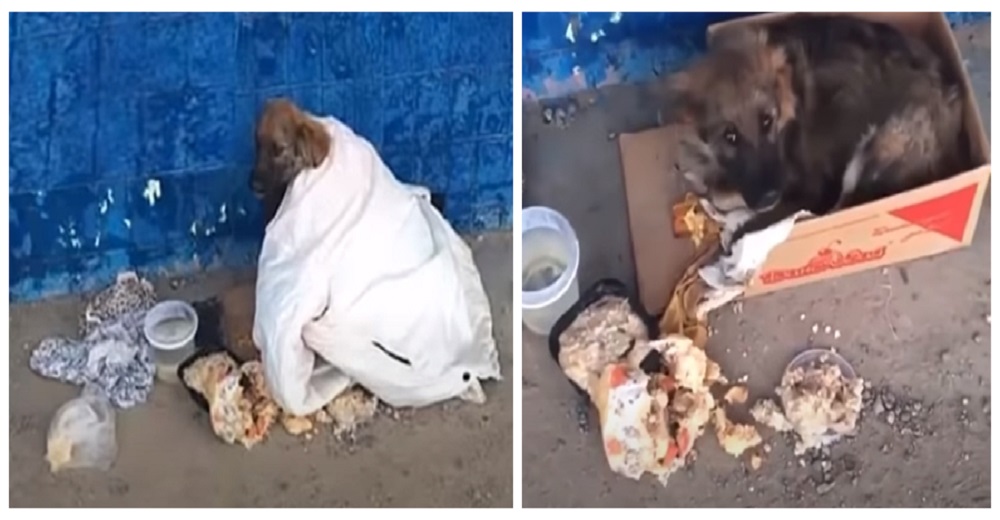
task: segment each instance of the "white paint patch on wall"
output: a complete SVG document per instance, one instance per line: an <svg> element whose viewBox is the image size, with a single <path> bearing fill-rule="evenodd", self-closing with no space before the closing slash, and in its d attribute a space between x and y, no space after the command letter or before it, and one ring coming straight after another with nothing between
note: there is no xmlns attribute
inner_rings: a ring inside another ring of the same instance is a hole
<svg viewBox="0 0 1000 520"><path fill-rule="evenodd" d="M161 189L160 182L156 179L149 179L143 192L143 197L148 201L150 206L154 206L156 201L161 195Z"/></svg>

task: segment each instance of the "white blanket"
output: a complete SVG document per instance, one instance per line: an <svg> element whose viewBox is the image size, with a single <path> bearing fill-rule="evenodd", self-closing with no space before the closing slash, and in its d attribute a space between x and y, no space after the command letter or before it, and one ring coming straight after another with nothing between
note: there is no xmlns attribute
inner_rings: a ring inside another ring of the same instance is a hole
<svg viewBox="0 0 1000 520"><path fill-rule="evenodd" d="M469 248L430 203L425 190L405 185L395 178L368 141L334 118L318 119L332 136L331 154L318 168L302 172L290 187L274 220L268 225L258 265L253 339L261 349L268 385L280 407L299 416L317 411L355 381L392 406L422 406L459 396L479 401L484 397L478 380L501 378L488 301Z"/></svg>

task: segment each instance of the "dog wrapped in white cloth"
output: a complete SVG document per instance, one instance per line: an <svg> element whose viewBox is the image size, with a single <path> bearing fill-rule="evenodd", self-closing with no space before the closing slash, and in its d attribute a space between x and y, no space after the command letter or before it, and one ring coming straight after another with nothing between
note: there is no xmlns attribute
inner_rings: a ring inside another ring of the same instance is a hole
<svg viewBox="0 0 1000 520"><path fill-rule="evenodd" d="M330 137L329 151L316 168L305 168L294 177L273 220L268 225L258 264L253 340L260 347L268 385L279 405L291 414L304 415L318 410L355 382L391 406L423 406L456 397L481 402L485 399L479 380L501 378L489 304L470 250L420 190L397 180L368 141L334 118L317 118L304 113L314 130L321 126Z"/></svg>

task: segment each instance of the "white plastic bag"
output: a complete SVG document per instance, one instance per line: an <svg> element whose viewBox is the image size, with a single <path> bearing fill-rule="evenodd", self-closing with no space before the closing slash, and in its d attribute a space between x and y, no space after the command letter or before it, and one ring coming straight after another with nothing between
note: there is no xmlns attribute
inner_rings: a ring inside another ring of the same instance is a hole
<svg viewBox="0 0 1000 520"><path fill-rule="evenodd" d="M501 377L488 301L470 250L428 200L427 190L398 182L369 143L333 118L319 119L333 139L332 153L318 168L302 172L290 186L274 219L268 226L258 264L254 341L260 346L268 385L279 405L295 415L314 413L356 381L391 406L422 406L456 397L481 400L480 380Z"/></svg>
<svg viewBox="0 0 1000 520"><path fill-rule="evenodd" d="M109 400L101 393L100 389L87 385L81 395L63 404L56 412L50 424L47 439L47 451L46 458L50 465L50 470L54 473L64 469L80 469L85 468L107 470L114 464L117 454L115 412Z"/></svg>
<svg viewBox="0 0 1000 520"><path fill-rule="evenodd" d="M809 213L803 211L788 217L764 229L745 234L731 246L728 252L723 252L714 262L699 269L699 276L709 287L700 300L696 312L699 319L703 319L712 311L742 296L748 284L766 261L771 251L789 237L796 221ZM742 212L738 216L732 217L713 215L714 218L726 224L731 238L736 228L730 226L734 223L744 224L748 218Z"/></svg>

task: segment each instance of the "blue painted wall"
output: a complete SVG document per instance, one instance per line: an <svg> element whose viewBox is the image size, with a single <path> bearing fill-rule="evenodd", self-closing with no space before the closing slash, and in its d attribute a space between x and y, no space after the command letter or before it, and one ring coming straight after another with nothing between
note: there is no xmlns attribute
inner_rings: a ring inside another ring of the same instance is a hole
<svg viewBox="0 0 1000 520"><path fill-rule="evenodd" d="M215 265L253 266L263 232L259 205L247 188L253 153L253 123L264 98L287 95L312 112L336 115L374 143L397 176L445 195L445 214L460 232L511 227L512 195L512 14L187 14L11 13L10 158L10 278L12 299L20 300L91 289L108 283L118 271L131 266L147 273L183 273Z"/></svg>
<svg viewBox="0 0 1000 520"><path fill-rule="evenodd" d="M526 100L553 98L588 89L614 84L644 82L677 70L704 50L707 25L755 13L522 13L522 97ZM945 13L953 26L990 18L990 13Z"/></svg>

